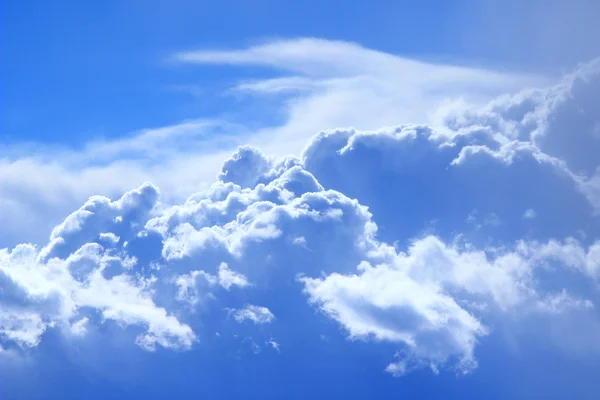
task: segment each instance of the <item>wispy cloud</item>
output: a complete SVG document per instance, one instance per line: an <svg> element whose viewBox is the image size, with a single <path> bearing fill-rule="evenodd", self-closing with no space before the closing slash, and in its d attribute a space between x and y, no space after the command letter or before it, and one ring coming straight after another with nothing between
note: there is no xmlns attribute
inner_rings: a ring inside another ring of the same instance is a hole
<svg viewBox="0 0 600 400"><path fill-rule="evenodd" d="M539 76L498 72L484 69L421 62L390 54L365 48L352 43L308 38L274 41L239 50L206 50L181 52L174 55L173 59L182 63L199 64L218 64L244 66L260 66L289 74L285 77L275 76L250 82L242 77L235 87L238 91L257 94L296 93L282 100L281 107L288 118L282 126L268 127L258 133L255 144L272 152L296 152L309 136L323 129L350 126L359 129L373 129L396 124L400 121L418 123L429 123L434 110L450 99L464 98L471 103L484 103L499 94L546 82L545 78Z"/></svg>
<svg viewBox="0 0 600 400"><path fill-rule="evenodd" d="M208 120L185 122L171 126L145 130L117 139L97 139L89 142L79 149L38 144L18 145L0 150L0 223L3 227L0 237L0 246L13 245L21 241L41 242L47 238L50 226L61 220L77 204L98 193L110 196L119 196L133 186L137 186L146 181L156 182L168 190L162 200L181 199L214 179L222 161L244 136L236 136L240 128L231 124Z"/></svg>

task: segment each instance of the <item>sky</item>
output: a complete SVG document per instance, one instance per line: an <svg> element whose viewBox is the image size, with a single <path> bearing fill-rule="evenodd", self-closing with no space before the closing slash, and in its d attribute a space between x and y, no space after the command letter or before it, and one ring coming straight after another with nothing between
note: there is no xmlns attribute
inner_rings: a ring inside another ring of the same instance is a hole
<svg viewBox="0 0 600 400"><path fill-rule="evenodd" d="M0 399L161 398L180 395L207 398L384 398L595 399L600 387L600 99L599 3L593 0L495 1L248 2L132 1L6 1L1 4L0 124Z"/></svg>

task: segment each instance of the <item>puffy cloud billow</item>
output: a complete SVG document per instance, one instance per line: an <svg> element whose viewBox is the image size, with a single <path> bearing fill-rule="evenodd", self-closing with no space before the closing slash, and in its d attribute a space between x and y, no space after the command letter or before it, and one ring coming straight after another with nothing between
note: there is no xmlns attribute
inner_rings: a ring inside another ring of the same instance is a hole
<svg viewBox="0 0 600 400"><path fill-rule="evenodd" d="M482 110L465 109L460 103L442 111L443 126L405 125L367 133L342 128L317 134L300 157L271 157L250 146L241 147L225 162L217 179L207 190L191 195L182 205L161 204L159 189L149 183L126 193L118 200L94 196L55 227L46 246L27 244L0 250L0 348L23 353L36 351L50 330L73 342L102 339L88 333L110 324L131 334L131 343L151 352L161 348L185 352L203 344L201 338L217 333L230 321L245 335L263 334L274 349L297 333L283 329L284 337L274 336L270 330L293 319L306 326L299 334L318 334L323 318L340 326L339 334L354 341L393 345L398 352L381 361L381 369L398 376L425 366L436 372L446 368L465 374L476 368L478 347L503 324L537 318L547 321L593 320L591 337L600 335L597 310L600 269L600 129L598 93L600 64L596 61L584 66L551 88L527 91L495 100ZM597 342L578 344L592 351L600 350Z"/></svg>

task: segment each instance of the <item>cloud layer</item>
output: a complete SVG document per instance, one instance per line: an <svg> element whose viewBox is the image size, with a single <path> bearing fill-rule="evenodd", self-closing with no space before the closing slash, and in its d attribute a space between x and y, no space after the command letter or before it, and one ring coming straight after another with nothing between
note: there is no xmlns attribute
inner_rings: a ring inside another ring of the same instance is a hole
<svg viewBox="0 0 600 400"><path fill-rule="evenodd" d="M181 203L163 202L158 188L148 182L114 200L96 195L54 227L45 245L21 244L0 250L0 343L3 349L24 353L42 345L51 331L74 343L102 339L89 333L115 326L143 350L189 350L202 345L202 337L218 334L233 321L235 335L246 335L255 354L261 349L252 337L263 335L265 343L277 351L298 333L292 329L275 338L272 329L295 319L317 336L325 320L339 325L340 334L352 341L367 341L373 346L391 345L398 351L381 360L381 369L399 376L420 368L468 373L478 366L478 346L499 327L535 317L544 321L583 321L600 330L596 308L600 275L600 143L597 94L600 64L596 61L586 64L554 86L499 98L480 109L457 101L437 111L438 125L405 125L373 131L342 129L321 132L309 141L301 156L272 156L252 146L242 146L223 163L216 180ZM322 73L325 56L306 59L305 47L316 46L327 54L339 54L339 71L362 74L347 66L361 68L382 57L387 65L401 62L341 43L327 44L309 40L256 47L246 51L186 53L177 56L185 62L264 63L314 77ZM454 84L462 84L473 71L449 68L444 70ZM600 350L597 341L577 343L595 357ZM479 72L482 81L503 83L505 77ZM530 327L536 335L545 336L544 330Z"/></svg>
<svg viewBox="0 0 600 400"><path fill-rule="evenodd" d="M251 144L270 155L281 156L291 153L298 155L312 135L323 129L343 127L371 130L405 121L427 123L433 110L448 99L464 98L480 105L500 94L543 83L548 79L535 76L495 72L482 69L420 62L344 42L302 38L267 42L239 50L191 51L173 55L174 66L180 68L186 63L201 68L208 64L233 65L239 72L234 81L222 82L229 88L223 93L206 93L202 96L217 96L228 104L227 114L207 116L169 126L137 131L117 138L83 142L74 148L33 144L0 148L0 222L3 226L0 236L0 246L13 246L23 241L43 244L49 231L90 196L99 194L115 198L149 180L163 190L162 202L174 204L181 202L192 193L210 186L222 163L239 145ZM242 68L249 64L267 71L259 79Z"/></svg>

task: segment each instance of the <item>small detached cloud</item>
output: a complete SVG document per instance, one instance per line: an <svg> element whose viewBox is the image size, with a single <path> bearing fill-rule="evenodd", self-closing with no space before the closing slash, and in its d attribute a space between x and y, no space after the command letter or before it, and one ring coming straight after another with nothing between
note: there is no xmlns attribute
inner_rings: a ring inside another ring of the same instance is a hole
<svg viewBox="0 0 600 400"><path fill-rule="evenodd" d="M524 212L523 217L525 219L532 219L536 218L537 214L535 210L533 209L528 209Z"/></svg>
<svg viewBox="0 0 600 400"><path fill-rule="evenodd" d="M225 263L221 263L219 267L218 274L218 281L221 286L227 290L234 286L242 288L246 287L250 285L247 279L243 274L237 273L229 269Z"/></svg>
<svg viewBox="0 0 600 400"><path fill-rule="evenodd" d="M268 308L260 306L252 305L247 305L242 309L233 309L229 311L233 317L237 322L242 323L246 321L250 321L256 324L265 324L270 323L275 320L275 316Z"/></svg>
<svg viewBox="0 0 600 400"><path fill-rule="evenodd" d="M280 348L280 344L277 342L272 338L270 338L267 342L267 344L271 346L277 353L279 353L281 352Z"/></svg>

